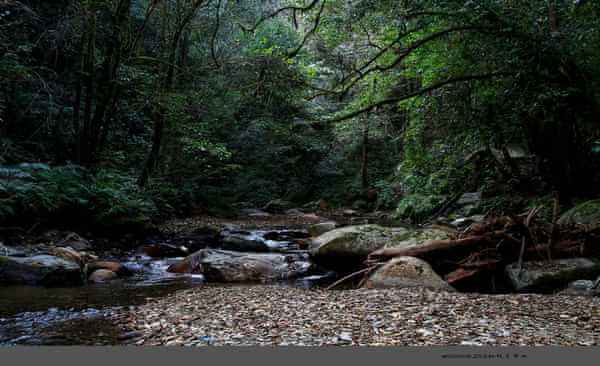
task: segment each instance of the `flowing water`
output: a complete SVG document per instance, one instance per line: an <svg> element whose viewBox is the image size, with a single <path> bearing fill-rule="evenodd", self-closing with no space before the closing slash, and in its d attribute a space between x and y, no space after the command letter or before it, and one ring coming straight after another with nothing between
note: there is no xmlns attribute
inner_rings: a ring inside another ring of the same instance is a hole
<svg viewBox="0 0 600 366"><path fill-rule="evenodd" d="M143 303L149 299L166 296L178 290L207 285L202 275L184 274L175 274L167 272L167 267L183 258L154 259L138 252L125 254L117 260L134 272L133 276L101 284L91 284L79 287L59 288L51 288L28 286L0 286L0 345L50 345L54 344L67 345L85 344L92 345L105 345L118 344L123 338L122 330L114 328L110 319L125 308ZM296 252L298 248L286 233L294 233L283 230L277 231L256 230L241 233L246 239L262 241L275 252ZM332 282L336 277L335 273L329 272L321 274L309 276L281 284L305 287L324 285ZM267 233L280 233L274 238L270 238Z"/></svg>

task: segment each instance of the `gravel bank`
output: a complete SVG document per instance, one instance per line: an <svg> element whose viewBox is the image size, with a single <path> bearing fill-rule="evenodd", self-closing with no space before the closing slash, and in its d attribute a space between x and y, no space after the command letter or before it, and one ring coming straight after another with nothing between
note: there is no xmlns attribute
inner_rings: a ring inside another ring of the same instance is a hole
<svg viewBox="0 0 600 366"><path fill-rule="evenodd" d="M434 292L426 290L368 290L334 291L308 290L290 287L257 285L220 287L208 286L179 292L134 308L121 316L118 324L130 337L125 343L149 345L373 345L561 345L565 346L600 345L600 298L536 295L505 295L495 296Z"/></svg>

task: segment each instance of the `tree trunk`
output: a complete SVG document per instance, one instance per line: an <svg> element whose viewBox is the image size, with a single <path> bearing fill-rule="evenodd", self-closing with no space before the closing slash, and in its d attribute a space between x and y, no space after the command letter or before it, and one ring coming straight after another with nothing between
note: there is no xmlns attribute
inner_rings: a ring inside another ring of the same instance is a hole
<svg viewBox="0 0 600 366"><path fill-rule="evenodd" d="M369 137L369 127L370 123L368 118L365 118L363 128L362 148L361 169L361 182L363 191L365 192L369 189L368 170L368 165L369 161L368 157Z"/></svg>

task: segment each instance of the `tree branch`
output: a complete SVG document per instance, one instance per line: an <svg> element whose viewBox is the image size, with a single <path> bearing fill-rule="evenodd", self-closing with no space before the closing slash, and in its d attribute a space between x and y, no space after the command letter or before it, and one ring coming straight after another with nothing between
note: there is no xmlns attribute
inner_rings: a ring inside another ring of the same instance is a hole
<svg viewBox="0 0 600 366"><path fill-rule="evenodd" d="M368 106L341 116L326 120L325 122L338 122L350 119L360 115L371 111L376 108L390 104L396 103L416 97L441 88L447 85L461 82L488 79L500 76L509 76L514 75L514 73L500 72L489 73L476 75L469 75L452 78L439 82L430 86L397 98L390 98L381 100Z"/></svg>

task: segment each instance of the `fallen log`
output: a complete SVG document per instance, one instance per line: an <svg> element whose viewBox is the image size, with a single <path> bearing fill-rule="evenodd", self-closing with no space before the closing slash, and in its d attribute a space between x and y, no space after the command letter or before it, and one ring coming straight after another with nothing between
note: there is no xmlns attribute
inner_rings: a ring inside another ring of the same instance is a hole
<svg viewBox="0 0 600 366"><path fill-rule="evenodd" d="M393 248L382 248L371 253L367 258L367 262L377 262L395 257L402 256L422 257L427 256L435 257L441 253L454 250L473 247L474 251L477 246L488 246L491 244L495 244L497 240L503 238L504 231L496 231L485 235L473 236L461 239L439 240L432 240L425 243L423 245L407 249Z"/></svg>

